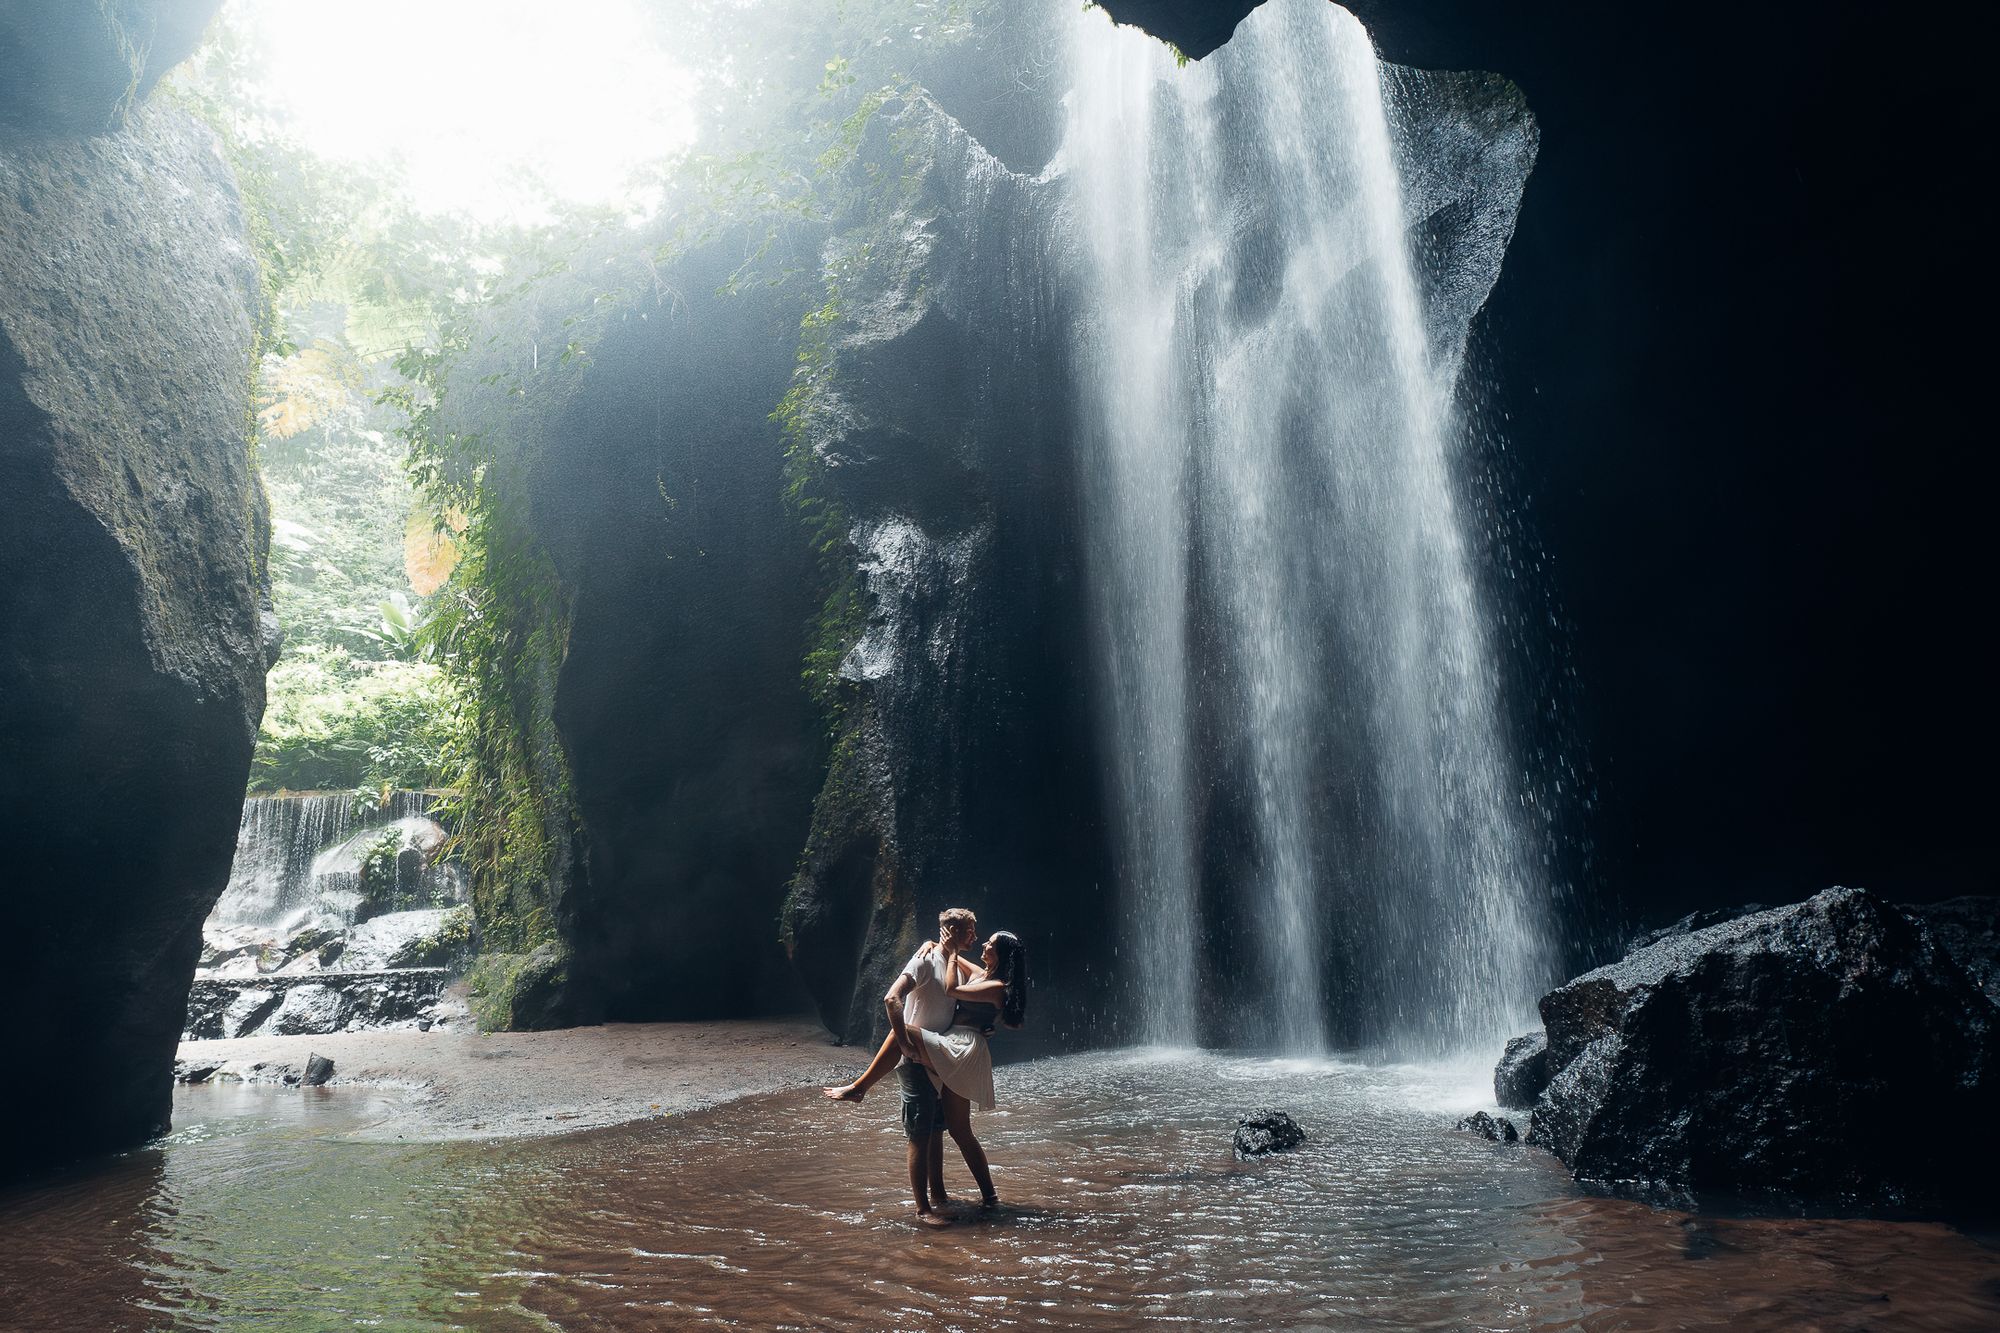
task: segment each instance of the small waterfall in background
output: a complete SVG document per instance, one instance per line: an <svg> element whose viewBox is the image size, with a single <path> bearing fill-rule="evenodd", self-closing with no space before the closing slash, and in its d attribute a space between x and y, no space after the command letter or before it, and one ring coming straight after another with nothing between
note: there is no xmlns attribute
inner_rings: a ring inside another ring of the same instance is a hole
<svg viewBox="0 0 2000 1333"><path fill-rule="evenodd" d="M461 901L464 895L456 867L444 862L432 868L429 854L442 844L445 832L429 817L434 798L422 791L396 790L380 805L361 805L350 792L316 792L246 797L229 882L208 919L210 927L294 927L313 915L344 917L349 924L361 897L361 866L370 849L392 832L400 841L389 892L395 897Z"/></svg>
<svg viewBox="0 0 2000 1333"><path fill-rule="evenodd" d="M450 978L469 962L474 941L466 875L447 855L448 832L432 817L437 797L425 791L395 790L378 801L359 800L350 792L287 793L246 797L230 880L203 927L202 946L189 996L185 1038L231 1038L261 1033L310 1034L397 1027L425 1029L468 1019L463 1002L445 993Z"/></svg>
<svg viewBox="0 0 2000 1333"><path fill-rule="evenodd" d="M1410 250L1392 102L1365 30L1327 0L1270 0L1219 53L1182 69L1159 42L1085 12L1072 23L1073 90L1062 163L1075 213L1077 284L1088 307L1079 348L1086 507L1117 868L1130 924L1121 952L1148 1041L1193 1044L1215 1027L1197 997L1218 988L1237 995L1236 1038L1308 1053L1339 1039L1433 1054L1496 1040L1524 1027L1549 968L1543 875L1518 811L1522 779L1510 755L1473 549L1454 490L1453 456L1463 429L1452 406L1466 329L1433 331ZM1210 935L1228 927L1234 952L1214 953ZM1233 904L1234 924L1211 920L1221 902Z"/></svg>

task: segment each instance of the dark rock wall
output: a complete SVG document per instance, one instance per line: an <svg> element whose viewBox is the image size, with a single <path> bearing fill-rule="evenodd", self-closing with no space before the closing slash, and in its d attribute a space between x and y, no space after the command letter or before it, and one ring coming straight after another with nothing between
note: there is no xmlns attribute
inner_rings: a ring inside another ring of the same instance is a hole
<svg viewBox="0 0 2000 1333"><path fill-rule="evenodd" d="M867 625L840 669L849 702L785 924L794 959L829 1026L852 1041L875 1031L887 982L946 905L977 910L984 930L1014 927L1033 955L1042 1032L1078 1038L1106 1018L1093 968L1108 917L1082 603L1062 294L1051 252L1062 223L1042 183L1008 170L932 99L920 94L883 109L872 124L857 170L904 183L905 197L828 245L826 267L846 295L832 355L832 399L817 412L809 440L852 523L847 545L868 599Z"/></svg>
<svg viewBox="0 0 2000 1333"><path fill-rule="evenodd" d="M588 1010L613 1018L686 1017L796 1010L803 1002L778 945L777 907L798 858L824 753L823 728L800 678L815 575L805 530L784 502L783 443L770 415L790 379L799 316L784 300L716 294L743 253L718 244L676 267L671 298L644 301L602 340L569 403L547 431L559 445L542 456L531 477L534 522L572 596L569 647L556 683L553 714L571 765L572 794L585 832L586 864L566 905L573 953L571 981Z"/></svg>
<svg viewBox="0 0 2000 1333"><path fill-rule="evenodd" d="M43 1156L133 1143L167 1124L172 1060L200 941L199 926L227 879L262 698L266 663L258 612L267 517L248 451L249 387L258 277L233 179L212 134L179 111L149 106L124 129L81 140L52 138L0 146L0 755L1 932L14 948L5 983L22 1068L66 1073L72 1095L20 1100L0 1154L0 1175Z"/></svg>

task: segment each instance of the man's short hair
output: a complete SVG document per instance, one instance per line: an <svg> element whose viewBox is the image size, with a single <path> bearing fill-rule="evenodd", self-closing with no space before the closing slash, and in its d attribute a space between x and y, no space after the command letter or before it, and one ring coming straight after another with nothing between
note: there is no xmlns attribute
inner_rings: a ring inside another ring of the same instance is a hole
<svg viewBox="0 0 2000 1333"><path fill-rule="evenodd" d="M941 912L938 919L941 932L947 927L958 928L963 927L977 930L977 915L969 909L954 907Z"/></svg>

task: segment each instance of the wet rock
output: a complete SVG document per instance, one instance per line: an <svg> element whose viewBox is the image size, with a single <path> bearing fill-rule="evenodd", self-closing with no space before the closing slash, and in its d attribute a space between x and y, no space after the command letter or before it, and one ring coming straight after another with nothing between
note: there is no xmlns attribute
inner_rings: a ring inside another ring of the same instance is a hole
<svg viewBox="0 0 2000 1333"><path fill-rule="evenodd" d="M465 898L461 870L440 856L449 836L441 824L425 815L406 815L384 824L368 827L317 853L310 870L324 909L339 912L348 922L361 923L382 915L416 909L451 907Z"/></svg>
<svg viewBox="0 0 2000 1333"><path fill-rule="evenodd" d="M231 1038L256 1031L277 1008L282 998L282 989L258 985L248 986L208 980L197 980L189 992L186 1037L193 1039Z"/></svg>
<svg viewBox="0 0 2000 1333"><path fill-rule="evenodd" d="M1496 1117L1482 1111L1465 1117L1457 1122L1454 1129L1475 1133L1493 1142L1511 1144L1519 1142L1520 1135L1512 1122L1504 1117Z"/></svg>
<svg viewBox="0 0 2000 1333"><path fill-rule="evenodd" d="M568 958L559 945L550 942L525 955L483 954L467 977L474 1015L483 1031L547 1029L564 1025Z"/></svg>
<svg viewBox="0 0 2000 1333"><path fill-rule="evenodd" d="M1696 1192L1761 1193L1865 1205L1945 1207L1987 1187L1966 1164L1981 1155L2000 1097L2000 1014L1932 935L1895 907L1862 890L1835 888L1802 902L1667 938L1553 991L1541 1001L1553 1078L1534 1109L1529 1140L1558 1154L1579 1178L1648 1182Z"/></svg>
<svg viewBox="0 0 2000 1333"><path fill-rule="evenodd" d="M333 1076L335 1069L334 1063L330 1058L314 1053L309 1053L301 1081L304 1086L322 1086Z"/></svg>
<svg viewBox="0 0 2000 1333"><path fill-rule="evenodd" d="M2000 1005L2000 896L1965 896L1933 904L1904 906L1904 911L1924 923L1943 947L1949 951L1988 998Z"/></svg>
<svg viewBox="0 0 2000 1333"><path fill-rule="evenodd" d="M1262 1107L1238 1119L1233 1142L1233 1151L1240 1160L1294 1149L1304 1142L1305 1132L1285 1111Z"/></svg>
<svg viewBox="0 0 2000 1333"><path fill-rule="evenodd" d="M177 1058L174 1068L174 1077L176 1082L188 1085L197 1085L205 1083L222 1068L220 1062L194 1061Z"/></svg>
<svg viewBox="0 0 2000 1333"><path fill-rule="evenodd" d="M1771 910L1769 905L1753 902L1739 906L1696 910L1665 926L1638 932L1627 945L1627 953L1632 953L1667 939L1690 934L1748 915Z"/></svg>
<svg viewBox="0 0 2000 1333"><path fill-rule="evenodd" d="M1510 1039L1494 1072L1495 1101L1502 1107L1526 1109L1535 1105L1550 1079L1546 1032L1539 1030Z"/></svg>
<svg viewBox="0 0 2000 1333"><path fill-rule="evenodd" d="M442 1002L450 974L443 968L413 968L370 972L317 972L295 977L268 976L251 979L208 977L197 979L191 991L187 1039L234 1037L260 1033L323 1035L344 1031L415 1026L421 1016L432 1015Z"/></svg>
<svg viewBox="0 0 2000 1333"><path fill-rule="evenodd" d="M362 922L347 933L341 963L346 970L379 970L388 968L458 966L468 959L472 942L472 918L469 906L391 912Z"/></svg>
<svg viewBox="0 0 2000 1333"><path fill-rule="evenodd" d="M270 1019L270 1029L280 1035L327 1034L341 1031L347 1022L351 1003L341 989L312 982L294 986L287 990L277 1010Z"/></svg>
<svg viewBox="0 0 2000 1333"><path fill-rule="evenodd" d="M126 128L80 140L0 138L0 564L0 840L6 852L0 931L12 949L0 993L10 1012L27 1013L14 1054L25 1068L63 1068L76 1095L18 1107L0 1154L0 1178L69 1154L134 1145L170 1121L173 1062L206 914L226 880L263 699L265 666L257 621L266 517L247 436L253 319L261 287L234 181L213 133L178 108L152 103L132 115ZM0 15L0 102L26 88L18 62L66 23L17 30L18 5ZM34 4L36 14L98 16L112 5Z"/></svg>

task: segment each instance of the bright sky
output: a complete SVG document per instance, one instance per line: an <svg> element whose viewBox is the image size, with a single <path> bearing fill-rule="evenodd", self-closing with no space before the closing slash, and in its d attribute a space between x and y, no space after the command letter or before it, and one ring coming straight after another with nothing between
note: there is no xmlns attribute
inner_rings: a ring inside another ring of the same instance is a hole
<svg viewBox="0 0 2000 1333"><path fill-rule="evenodd" d="M292 128L308 147L328 157L366 160L401 155L415 202L424 209L462 211L490 221L535 215L535 192L521 185L523 171L538 175L556 194L580 202L630 201L623 188L633 168L684 147L693 135L688 79L656 45L635 0L356 0L314 5L296 0L233 0L229 12L263 54L268 96L291 110Z"/></svg>

